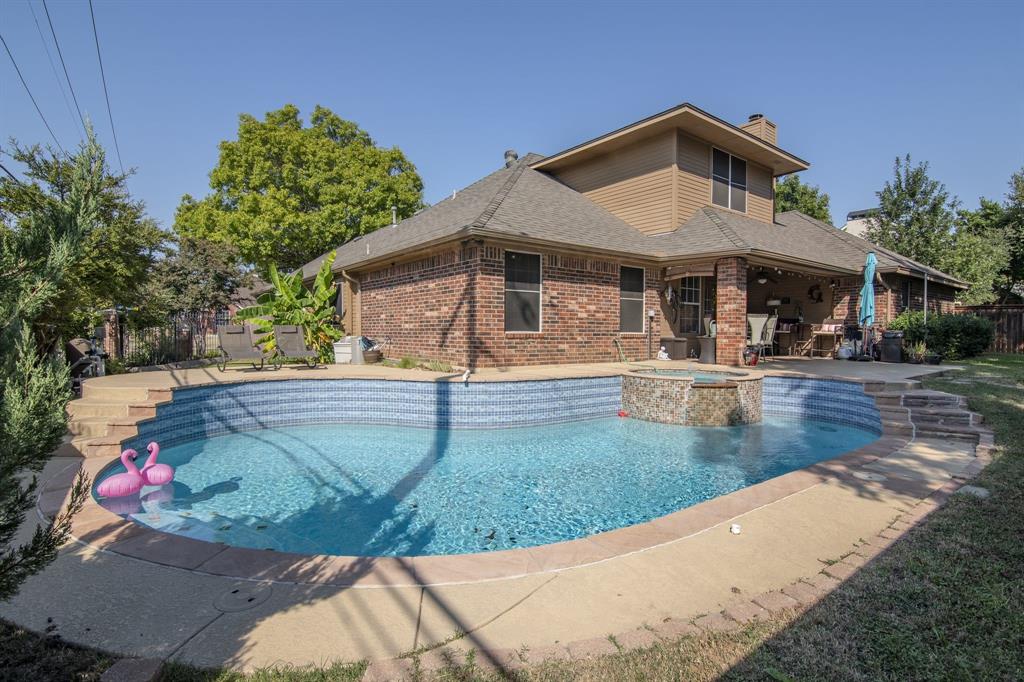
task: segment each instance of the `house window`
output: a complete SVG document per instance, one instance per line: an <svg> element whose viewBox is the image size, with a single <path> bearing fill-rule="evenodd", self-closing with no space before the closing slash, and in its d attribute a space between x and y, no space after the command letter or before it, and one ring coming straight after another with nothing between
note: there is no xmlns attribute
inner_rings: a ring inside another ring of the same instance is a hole
<svg viewBox="0 0 1024 682"><path fill-rule="evenodd" d="M741 212L746 212L747 176L746 161L718 149L712 149L712 202L717 205L729 208Z"/></svg>
<svg viewBox="0 0 1024 682"><path fill-rule="evenodd" d="M505 332L539 332L541 328L541 260L539 255L505 251Z"/></svg>
<svg viewBox="0 0 1024 682"><path fill-rule="evenodd" d="M901 295L901 310L909 310L911 305L911 280L904 280Z"/></svg>
<svg viewBox="0 0 1024 682"><path fill-rule="evenodd" d="M706 277L702 279L703 291L703 298L702 317L714 319L716 315L717 293L716 281L714 277ZM705 335L710 335L710 329L701 329L701 333Z"/></svg>
<svg viewBox="0 0 1024 682"><path fill-rule="evenodd" d="M644 333L644 276L645 272L643 268L628 267L622 266L620 270L620 331L626 333Z"/></svg>
<svg viewBox="0 0 1024 682"><path fill-rule="evenodd" d="M680 286L678 294L679 316L679 328L681 334L699 334L701 330L701 277L685 277L680 280Z"/></svg>

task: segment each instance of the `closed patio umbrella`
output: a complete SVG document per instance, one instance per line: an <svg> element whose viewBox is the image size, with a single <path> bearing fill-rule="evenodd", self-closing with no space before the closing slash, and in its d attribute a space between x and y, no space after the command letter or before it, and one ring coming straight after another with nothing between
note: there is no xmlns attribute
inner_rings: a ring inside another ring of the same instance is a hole
<svg viewBox="0 0 1024 682"><path fill-rule="evenodd" d="M858 308L859 312L858 320L862 329L861 356L864 354L864 343L867 337L867 329L874 321L875 309L874 282L877 264L877 259L874 252L868 252L864 268L864 283L860 291Z"/></svg>

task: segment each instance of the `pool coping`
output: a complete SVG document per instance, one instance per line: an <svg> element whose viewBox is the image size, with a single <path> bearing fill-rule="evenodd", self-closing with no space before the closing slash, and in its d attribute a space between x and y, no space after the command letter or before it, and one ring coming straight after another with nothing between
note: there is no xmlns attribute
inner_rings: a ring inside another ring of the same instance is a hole
<svg viewBox="0 0 1024 682"><path fill-rule="evenodd" d="M82 510L73 518L71 536L78 542L94 549L142 561L203 574L249 581L358 588L455 585L508 579L576 569L666 545L708 531L742 515L822 483L853 478L859 469L900 449L912 441L914 429L908 410L904 420L883 419L881 435L877 440L839 456L685 508L650 521L573 540L531 547L470 554L404 557L348 556L300 554L230 546L155 530L107 511L89 494ZM37 499L38 511L50 518L62 508L70 478L66 473L49 480ZM755 370L759 376L776 376L861 384L867 396L885 389L886 382L827 376L801 377ZM92 478L114 462L101 455L84 459L81 469ZM908 492L918 492L919 481L890 479L886 485ZM134 434L115 435L117 445ZM603 376L626 375L627 371L611 371ZM225 383L245 383L254 379L248 377ZM166 392L169 400L174 389L153 389ZM155 419L155 414L131 422Z"/></svg>

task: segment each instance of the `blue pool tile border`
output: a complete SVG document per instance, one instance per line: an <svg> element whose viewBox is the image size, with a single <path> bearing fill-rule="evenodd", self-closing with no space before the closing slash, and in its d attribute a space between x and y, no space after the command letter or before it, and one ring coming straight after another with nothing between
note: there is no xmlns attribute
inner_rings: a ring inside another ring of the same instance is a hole
<svg viewBox="0 0 1024 682"><path fill-rule="evenodd" d="M174 391L170 402L158 404L156 418L139 422L138 433L124 445L138 450L154 439L166 447L192 440L237 432L294 425L339 423L404 426L426 428L481 429L541 425L615 416L621 408L621 376L502 382L429 382L359 379L276 380L182 388ZM874 402L859 383L825 379L768 376L763 379L763 414L767 416L827 421L881 433L881 419Z"/></svg>

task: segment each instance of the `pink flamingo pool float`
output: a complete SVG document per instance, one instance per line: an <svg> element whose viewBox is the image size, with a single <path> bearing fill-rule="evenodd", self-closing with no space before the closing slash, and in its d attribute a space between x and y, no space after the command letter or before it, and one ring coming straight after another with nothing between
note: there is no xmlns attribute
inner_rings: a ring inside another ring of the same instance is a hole
<svg viewBox="0 0 1024 682"><path fill-rule="evenodd" d="M144 484L148 486L162 486L172 481L174 477L174 469L170 466L156 461L160 450L158 443L154 442L149 442L147 449L150 455L140 473Z"/></svg>
<svg viewBox="0 0 1024 682"><path fill-rule="evenodd" d="M101 482L97 488L98 496L109 498L124 497L138 493L144 485L157 486L163 485L172 481L174 476L174 469L167 465L156 462L159 451L159 445L155 442L151 442L147 447L150 455L141 472L135 464L138 454L135 449L127 449L122 452L120 459L127 472L114 475Z"/></svg>

